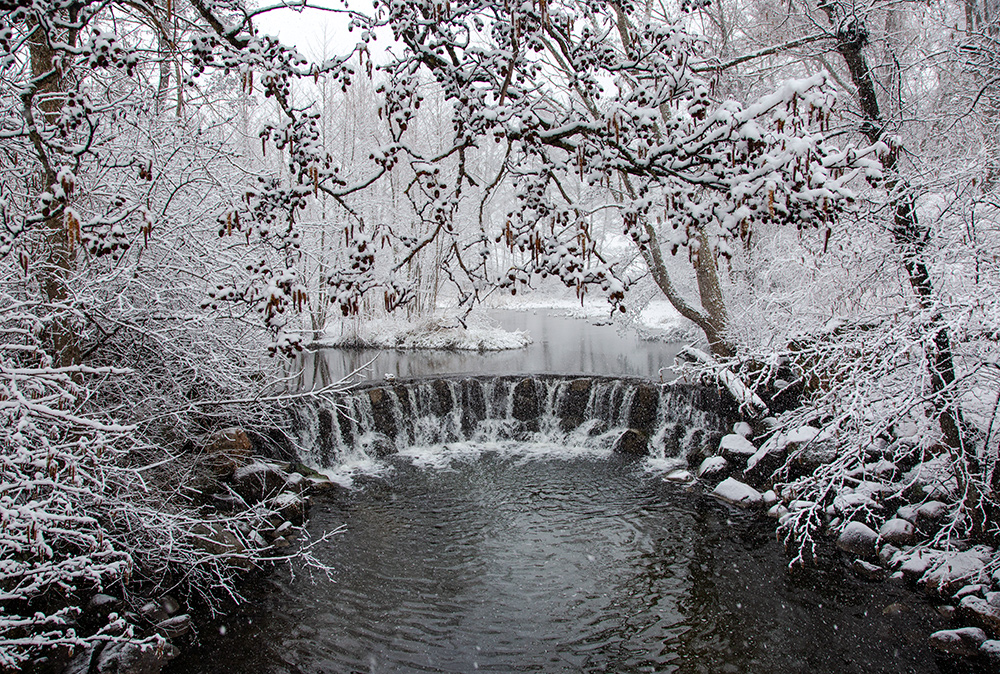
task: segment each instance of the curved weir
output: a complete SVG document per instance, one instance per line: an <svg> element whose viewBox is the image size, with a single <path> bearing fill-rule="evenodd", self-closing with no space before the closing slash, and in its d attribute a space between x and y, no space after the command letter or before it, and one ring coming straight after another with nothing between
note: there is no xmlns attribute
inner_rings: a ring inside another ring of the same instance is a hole
<svg viewBox="0 0 1000 674"><path fill-rule="evenodd" d="M318 467L332 467L360 454L377 459L410 448L466 442L484 443L513 442L551 444L610 449L631 455L651 455L658 458L685 458L707 445L717 444L731 411L715 389L681 384L657 384L641 379L570 376L468 376L415 379L389 384L363 386L337 399L334 405L310 404L298 408L297 427L303 462Z"/></svg>
<svg viewBox="0 0 1000 674"><path fill-rule="evenodd" d="M332 400L301 405L296 411L301 460L316 467L371 466L352 475L349 488L328 484L313 496L309 550L328 569L325 575L296 562L293 574L273 573L241 605L201 632L202 647L184 653L168 670L178 674L309 674L323 672L684 672L810 672L821 674L942 671L925 638L943 619L899 584L870 584L852 575L833 557L808 572L789 574L771 522L750 511L734 510L681 484L662 479L662 471L713 445L731 420L722 398L711 388L602 377L524 375L427 378L362 386ZM666 462L635 461L624 454L647 454Z"/></svg>

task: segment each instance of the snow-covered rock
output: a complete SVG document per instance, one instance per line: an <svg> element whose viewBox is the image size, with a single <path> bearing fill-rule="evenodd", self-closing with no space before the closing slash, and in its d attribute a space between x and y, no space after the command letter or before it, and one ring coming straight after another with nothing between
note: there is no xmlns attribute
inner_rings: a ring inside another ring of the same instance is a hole
<svg viewBox="0 0 1000 674"><path fill-rule="evenodd" d="M992 557L993 550L987 546L980 545L963 552L941 552L935 564L927 570L919 582L926 591L938 593L946 596L950 596L963 585L980 582L987 577L985 567Z"/></svg>
<svg viewBox="0 0 1000 674"><path fill-rule="evenodd" d="M682 469L671 471L671 472L664 476L664 480L675 482L680 482L684 483L692 481L694 479L694 475L690 471Z"/></svg>
<svg viewBox="0 0 1000 674"><path fill-rule="evenodd" d="M920 520L937 521L947 515L949 508L948 504L935 500L922 503L917 509L917 515Z"/></svg>
<svg viewBox="0 0 1000 674"><path fill-rule="evenodd" d="M762 494L765 506L770 507L774 505L778 502L778 497L774 490L767 490Z"/></svg>
<svg viewBox="0 0 1000 674"><path fill-rule="evenodd" d="M981 644L979 651L987 662L988 666L992 667L994 671L1000 671L1000 640L987 640Z"/></svg>
<svg viewBox="0 0 1000 674"><path fill-rule="evenodd" d="M977 656L981 645L987 640L986 635L981 629L972 627L965 628L937 631L930 635L929 640L931 646L938 650L949 654L967 657Z"/></svg>
<svg viewBox="0 0 1000 674"><path fill-rule="evenodd" d="M881 539L886 542L896 545L909 545L913 543L915 539L915 529L912 523L904 519L899 518L895 518L886 521L880 529L879 534Z"/></svg>
<svg viewBox="0 0 1000 674"><path fill-rule="evenodd" d="M966 620L983 628L1000 637L1000 607L991 603L986 599L972 595L967 595L959 602L959 607Z"/></svg>
<svg viewBox="0 0 1000 674"><path fill-rule="evenodd" d="M880 563L889 568L893 568L899 562L896 562L896 555L900 553L900 549L894 545L887 543L879 547L878 556Z"/></svg>
<svg viewBox="0 0 1000 674"><path fill-rule="evenodd" d="M723 456L712 456L705 459L700 465L697 472L699 478L709 479L716 476L721 476L728 469L729 465L728 461Z"/></svg>
<svg viewBox="0 0 1000 674"><path fill-rule="evenodd" d="M737 434L724 435L720 442L719 452L722 456L738 465L744 462L751 456L757 452L757 448L748 440L744 436Z"/></svg>
<svg viewBox="0 0 1000 674"><path fill-rule="evenodd" d="M912 505L899 507L896 513L897 517L915 524L917 523L918 513L918 506Z"/></svg>
<svg viewBox="0 0 1000 674"><path fill-rule="evenodd" d="M855 559L852 565L852 569L856 575L866 579L879 581L884 580L887 576L886 570L880 566L871 563L861 559Z"/></svg>
<svg viewBox="0 0 1000 674"><path fill-rule="evenodd" d="M789 513L789 509L782 504L778 503L771 506L767 513L768 516L779 520L783 517Z"/></svg>
<svg viewBox="0 0 1000 674"><path fill-rule="evenodd" d="M857 493L853 491L844 490L834 498L833 504L836 512L841 515L849 515L859 508L866 508L872 510L878 510L882 507L867 495Z"/></svg>
<svg viewBox="0 0 1000 674"><path fill-rule="evenodd" d="M233 490L238 494L249 504L256 503L272 496L285 489L288 475L274 466L258 462L237 468L233 475L232 482Z"/></svg>
<svg viewBox="0 0 1000 674"><path fill-rule="evenodd" d="M288 491L284 491L272 499L270 505L283 519L296 525L302 524L305 520L308 510L308 502L307 498L298 493Z"/></svg>
<svg viewBox="0 0 1000 674"><path fill-rule="evenodd" d="M950 459L946 456L938 456L928 461L919 463L915 466L902 477L902 481L908 484L916 484L922 487L925 493L932 497L945 497L957 491L958 484L954 474Z"/></svg>
<svg viewBox="0 0 1000 674"><path fill-rule="evenodd" d="M898 570L906 577L912 579L918 578L924 575L927 570L937 561L940 555L938 551L923 549L900 551L892 560L893 566L898 566Z"/></svg>
<svg viewBox="0 0 1000 674"><path fill-rule="evenodd" d="M730 477L725 479L713 490L712 495L728 503L742 507L753 507L763 504L763 498L762 494L752 487Z"/></svg>
<svg viewBox="0 0 1000 674"><path fill-rule="evenodd" d="M745 422L738 422L733 425L733 433L741 436L745 438L750 438L753 434L753 430L749 423Z"/></svg>
<svg viewBox="0 0 1000 674"><path fill-rule="evenodd" d="M874 557L878 534L866 525L860 522L852 521L845 526L838 537L836 546L844 552L862 557Z"/></svg>

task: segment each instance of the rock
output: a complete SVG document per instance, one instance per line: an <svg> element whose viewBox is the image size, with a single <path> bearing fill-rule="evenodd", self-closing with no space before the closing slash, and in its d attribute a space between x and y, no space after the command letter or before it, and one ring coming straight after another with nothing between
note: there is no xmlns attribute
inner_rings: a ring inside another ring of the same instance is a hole
<svg viewBox="0 0 1000 674"><path fill-rule="evenodd" d="M61 674L89 674L96 649L95 646L89 644L76 651L73 656L62 671Z"/></svg>
<svg viewBox="0 0 1000 674"><path fill-rule="evenodd" d="M786 437L786 451L789 455L792 464L807 472L811 472L820 466L831 462L837 458L838 448L835 438L829 433L823 432L810 426L803 426L789 433Z"/></svg>
<svg viewBox="0 0 1000 674"><path fill-rule="evenodd" d="M744 478L749 481L758 484L767 483L774 472L784 464L786 454L783 447L768 441L761 446L746 462L746 467L743 472Z"/></svg>
<svg viewBox="0 0 1000 674"><path fill-rule="evenodd" d="M160 600L160 604L165 613L171 616L177 613L180 609L180 604L175 598L170 595L164 595Z"/></svg>
<svg viewBox="0 0 1000 674"><path fill-rule="evenodd" d="M1000 671L1000 641L996 640L987 640L981 644L979 650L980 654L985 660L988 666L994 671Z"/></svg>
<svg viewBox="0 0 1000 674"><path fill-rule="evenodd" d="M845 526L838 537L836 544L839 549L850 554L862 557L874 557L878 534L866 525L860 522L852 521Z"/></svg>
<svg viewBox="0 0 1000 674"><path fill-rule="evenodd" d="M894 518L885 522L880 529L879 534L882 541L896 545L911 545L915 540L915 529L912 523L902 518Z"/></svg>
<svg viewBox="0 0 1000 674"><path fill-rule="evenodd" d="M251 462L252 452L252 444L246 432L242 428L230 427L219 431L211 435L204 445L202 452L206 464L215 475L221 478L229 477L239 468Z"/></svg>
<svg viewBox="0 0 1000 674"><path fill-rule="evenodd" d="M310 482L308 478L298 472L293 472L288 475L285 486L285 490L301 494L309 490Z"/></svg>
<svg viewBox="0 0 1000 674"><path fill-rule="evenodd" d="M714 477L723 475L729 467L728 461L721 456L712 456L703 460L698 469L697 474L699 478L710 479Z"/></svg>
<svg viewBox="0 0 1000 674"><path fill-rule="evenodd" d="M139 613L142 618L152 623L156 623L169 617L160 604L156 602L147 602L139 609Z"/></svg>
<svg viewBox="0 0 1000 674"><path fill-rule="evenodd" d="M91 672L95 671L99 674L159 674L166 663L178 655L180 651L171 645L140 644L129 642L110 642L97 658L96 667L91 666Z"/></svg>
<svg viewBox="0 0 1000 674"><path fill-rule="evenodd" d="M279 538L274 539L271 544L274 549L282 549L286 548L290 546L290 542L286 538L282 537L277 537Z"/></svg>
<svg viewBox="0 0 1000 674"><path fill-rule="evenodd" d="M967 596L975 595L982 597L987 589L987 586L980 584L971 584L963 587L954 593L954 599L959 600Z"/></svg>
<svg viewBox="0 0 1000 674"><path fill-rule="evenodd" d="M911 523L916 524L917 522L917 506L911 505L899 507L896 513L896 516Z"/></svg>
<svg viewBox="0 0 1000 674"><path fill-rule="evenodd" d="M878 554L878 558L881 564L890 568L894 565L897 553L900 553L900 549L891 543L886 543L879 548Z"/></svg>
<svg viewBox="0 0 1000 674"><path fill-rule="evenodd" d="M181 614L159 622L154 626L157 633L166 638L171 639L178 637L188 632L192 627L192 620L190 614Z"/></svg>
<svg viewBox="0 0 1000 674"><path fill-rule="evenodd" d="M852 569L857 576L870 580L877 581L884 580L887 576L886 570L880 566L868 562L861 559L856 559L852 564Z"/></svg>
<svg viewBox="0 0 1000 674"><path fill-rule="evenodd" d="M648 454L648 437L639 430L630 428L623 432L616 442L613 449L614 452L635 456L644 456Z"/></svg>
<svg viewBox="0 0 1000 674"><path fill-rule="evenodd" d="M537 419L540 413L539 406L540 405L538 388L534 379L530 378L525 378L519 382L514 388L512 394L512 417L520 421L527 421Z"/></svg>
<svg viewBox="0 0 1000 674"><path fill-rule="evenodd" d="M746 461L757 452L757 448L743 436L738 434L724 435L719 444L719 454L736 465L746 465Z"/></svg>
<svg viewBox="0 0 1000 674"><path fill-rule="evenodd" d="M940 553L936 563L921 578L919 582L927 592L949 596L966 584L980 582L986 578L985 567L992 557L992 549L985 546L977 546L963 552Z"/></svg>
<svg viewBox="0 0 1000 674"><path fill-rule="evenodd" d="M272 466L262 463L254 463L249 465L238 468L233 475L232 485L235 492L241 496L248 504L257 503L284 490L288 476L283 472Z"/></svg>
<svg viewBox="0 0 1000 674"><path fill-rule="evenodd" d="M956 609L953 605L944 604L935 607L939 615L944 618L948 620L953 619L956 613Z"/></svg>
<svg viewBox="0 0 1000 674"><path fill-rule="evenodd" d="M835 497L833 504L836 512L841 515L850 517L857 509L863 508L867 510L878 510L882 507L867 495L858 493L851 491L844 490Z"/></svg>
<svg viewBox="0 0 1000 674"><path fill-rule="evenodd" d="M949 509L947 505L940 501L933 500L922 504L917 509L917 515L919 520L924 520L932 522L939 520L947 514Z"/></svg>
<svg viewBox="0 0 1000 674"><path fill-rule="evenodd" d="M675 482L688 482L692 481L694 477L692 473L688 470L678 469L680 470L675 470L667 474L664 478L664 480Z"/></svg>
<svg viewBox="0 0 1000 674"><path fill-rule="evenodd" d="M656 387L645 384L640 384L635 388L629 409L628 420L628 426L642 431L648 434L652 431L656 421L660 398L660 392Z"/></svg>
<svg viewBox="0 0 1000 674"><path fill-rule="evenodd" d="M272 500L270 504L279 514L284 519L294 524L299 525L305 521L308 511L308 502L306 498L297 493L287 491L281 493Z"/></svg>
<svg viewBox="0 0 1000 674"><path fill-rule="evenodd" d="M741 436L745 438L750 438L753 434L753 430L750 424L746 422L738 422L733 425L733 433Z"/></svg>
<svg viewBox="0 0 1000 674"><path fill-rule="evenodd" d="M762 495L765 507L770 507L774 505L778 502L778 497L774 490L766 490Z"/></svg>
<svg viewBox="0 0 1000 674"><path fill-rule="evenodd" d="M986 636L982 629L971 627L957 629L937 631L930 635L929 642L932 647L944 653L966 657L976 656L981 646L986 640Z"/></svg>
<svg viewBox="0 0 1000 674"><path fill-rule="evenodd" d="M110 615L119 611L121 601L119 598L105 594L99 593L93 596L86 604L81 617L84 622L94 626L102 626L106 623Z"/></svg>
<svg viewBox="0 0 1000 674"><path fill-rule="evenodd" d="M245 552L245 546L235 534L221 525L212 525L201 523L194 526L191 531L193 537L192 544L197 547L202 549L211 554L232 556L237 559Z"/></svg>
<svg viewBox="0 0 1000 674"><path fill-rule="evenodd" d="M755 489L746 484L729 477L724 480L716 486L712 493L712 495L730 504L742 507L755 507L763 504L763 495Z"/></svg>
<svg viewBox="0 0 1000 674"><path fill-rule="evenodd" d="M958 606L966 620L983 628L1000 637L1000 607L994 605L985 599L973 595L969 595L962 598Z"/></svg>
<svg viewBox="0 0 1000 674"><path fill-rule="evenodd" d="M901 552L894 557L892 561L893 565L898 565L898 571L904 575L904 577L911 579L922 577L929 567L935 563L939 555L937 551L923 550Z"/></svg>
<svg viewBox="0 0 1000 674"><path fill-rule="evenodd" d="M771 506L767 513L768 516L779 520L790 512L787 507L782 504L778 503Z"/></svg>

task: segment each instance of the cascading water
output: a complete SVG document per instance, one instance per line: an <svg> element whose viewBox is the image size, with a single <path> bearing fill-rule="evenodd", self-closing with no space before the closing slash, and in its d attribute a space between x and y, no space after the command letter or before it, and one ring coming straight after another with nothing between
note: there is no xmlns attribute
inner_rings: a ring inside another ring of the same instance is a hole
<svg viewBox="0 0 1000 674"><path fill-rule="evenodd" d="M629 454L649 454L656 458L685 458L715 440L724 424L721 398L708 389L679 385L656 385L642 380L590 377L549 377L480 377L421 379L390 385L362 387L343 396L332 405L311 405L298 408L296 425L302 461L319 468L329 468L352 460L377 458L413 447L468 442L486 444L513 442L610 449Z"/></svg>

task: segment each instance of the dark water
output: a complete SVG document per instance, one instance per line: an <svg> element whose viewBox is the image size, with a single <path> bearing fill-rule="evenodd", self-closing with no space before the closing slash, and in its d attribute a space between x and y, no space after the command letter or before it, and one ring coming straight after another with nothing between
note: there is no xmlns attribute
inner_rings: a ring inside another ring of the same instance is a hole
<svg viewBox="0 0 1000 674"><path fill-rule="evenodd" d="M410 350L406 351L363 349L322 349L304 353L297 362L299 387L307 388L330 383L374 360L365 371L368 377L379 380L388 372L404 378L437 374L470 373L506 374L517 373L584 373L594 375L635 376L660 381L674 379L668 370L682 345L640 338L634 331L620 332L615 325L595 325L587 320L547 315L543 312L505 311L490 313L502 329L526 331L534 342L523 349L492 352Z"/></svg>
<svg viewBox="0 0 1000 674"><path fill-rule="evenodd" d="M892 583L869 584L845 573L836 558L809 572L788 573L786 559L773 539L773 523L698 496L607 453L478 453L475 447L455 446L452 455L440 448L393 459L389 473L317 500L309 527L314 536L346 523L346 531L321 545L317 555L334 568L332 578L301 572L292 580L286 570L272 575L240 609L202 630L203 649L188 650L168 671L180 673L459 672L805 672L816 673L937 672L942 670L927 646L927 635L943 622L921 598Z"/></svg>

